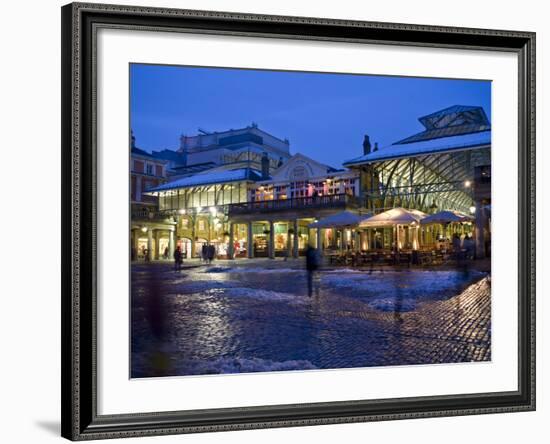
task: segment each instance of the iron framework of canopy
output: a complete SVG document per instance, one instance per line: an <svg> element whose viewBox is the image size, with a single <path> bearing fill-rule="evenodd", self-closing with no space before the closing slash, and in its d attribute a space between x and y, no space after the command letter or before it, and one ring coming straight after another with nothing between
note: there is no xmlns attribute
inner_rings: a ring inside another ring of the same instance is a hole
<svg viewBox="0 0 550 444"><path fill-rule="evenodd" d="M428 155L369 162L372 167L371 171L373 184L374 176L378 176L378 185L377 190L367 184L367 205L371 207L373 212L378 212L399 206L406 208L414 208L424 211L450 209L467 213L473 203L474 168L477 166L490 165L490 148L482 148L451 151ZM374 201L382 203L375 208Z"/></svg>

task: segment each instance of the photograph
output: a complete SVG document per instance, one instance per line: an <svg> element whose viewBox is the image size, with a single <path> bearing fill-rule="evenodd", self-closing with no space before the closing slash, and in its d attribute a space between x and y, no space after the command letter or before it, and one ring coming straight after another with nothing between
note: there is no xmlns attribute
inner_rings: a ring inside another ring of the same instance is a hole
<svg viewBox="0 0 550 444"><path fill-rule="evenodd" d="M304 372L393 366L483 364L491 362L491 124L492 80L273 70L234 67L168 65L131 62L128 69L129 85L128 171L119 174L128 174L129 248L130 378L148 378L297 371ZM511 243L518 234L510 232Z"/></svg>

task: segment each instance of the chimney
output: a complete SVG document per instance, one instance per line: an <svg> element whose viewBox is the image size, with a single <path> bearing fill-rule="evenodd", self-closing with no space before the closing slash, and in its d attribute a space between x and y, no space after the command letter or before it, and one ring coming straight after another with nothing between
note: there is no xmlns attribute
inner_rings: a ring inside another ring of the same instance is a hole
<svg viewBox="0 0 550 444"><path fill-rule="evenodd" d="M370 154L371 150L371 146L370 139L368 135L366 135L364 136L363 147L363 154L366 155Z"/></svg>
<svg viewBox="0 0 550 444"><path fill-rule="evenodd" d="M187 136L183 134L180 137L180 147L178 151L179 155L180 155L183 166L187 166Z"/></svg>
<svg viewBox="0 0 550 444"><path fill-rule="evenodd" d="M374 148L373 151L374 152L378 151L378 142L375 142Z"/></svg>
<svg viewBox="0 0 550 444"><path fill-rule="evenodd" d="M130 145L131 149L132 149L136 148L135 143L136 138L135 137L132 129L131 132L131 147Z"/></svg>
<svg viewBox="0 0 550 444"><path fill-rule="evenodd" d="M269 179L269 160L267 152L264 152L261 159L261 169L262 179Z"/></svg>

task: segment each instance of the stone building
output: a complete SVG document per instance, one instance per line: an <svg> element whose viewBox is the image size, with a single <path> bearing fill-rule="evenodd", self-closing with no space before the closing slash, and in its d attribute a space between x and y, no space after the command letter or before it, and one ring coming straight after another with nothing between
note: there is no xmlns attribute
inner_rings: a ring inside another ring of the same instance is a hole
<svg viewBox="0 0 550 444"><path fill-rule="evenodd" d="M131 231L130 242L131 256L133 260L149 260L158 259L166 253L170 254L173 250L174 240L174 230L175 222L163 217L158 217L158 197L147 193L147 190L161 185L166 182L167 173L165 160L155 158L150 154L136 146L135 137L131 133L130 156L130 195Z"/></svg>

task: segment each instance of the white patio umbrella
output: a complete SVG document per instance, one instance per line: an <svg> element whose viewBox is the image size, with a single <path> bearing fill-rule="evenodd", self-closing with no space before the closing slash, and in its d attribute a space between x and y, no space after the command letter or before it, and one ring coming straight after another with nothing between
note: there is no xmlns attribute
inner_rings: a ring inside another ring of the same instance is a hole
<svg viewBox="0 0 550 444"><path fill-rule="evenodd" d="M317 228L317 242L320 246L321 238L321 230L330 228L340 230L342 230L342 236L344 236L344 231L347 229L351 229L357 227L361 221L366 219L371 216L367 214L362 215L347 211L344 211L328 216L308 225L309 228ZM343 240L341 243L341 249L343 252L344 245Z"/></svg>
<svg viewBox="0 0 550 444"><path fill-rule="evenodd" d="M374 228L393 227L393 235L398 251L400 248L400 243L398 239L398 230L399 226L411 226L417 228L413 230L414 236L413 249L418 249L418 226L421 220L427 216L426 214L418 210L409 210L399 207L397 207L371 217L359 223L359 228Z"/></svg>
<svg viewBox="0 0 550 444"><path fill-rule="evenodd" d="M474 220L474 218L470 216L460 212L451 210L445 210L428 216L422 219L420 223L424 225L437 223L442 224L455 223L470 222Z"/></svg>
<svg viewBox="0 0 550 444"><path fill-rule="evenodd" d="M343 228L354 227L358 225L364 220L371 216L367 214L363 215L356 214L349 211L343 211L338 213L328 216L308 225L309 228Z"/></svg>
<svg viewBox="0 0 550 444"><path fill-rule="evenodd" d="M409 210L397 207L371 217L359 223L359 227L363 228L386 227L400 225L416 225L428 215L418 210Z"/></svg>

